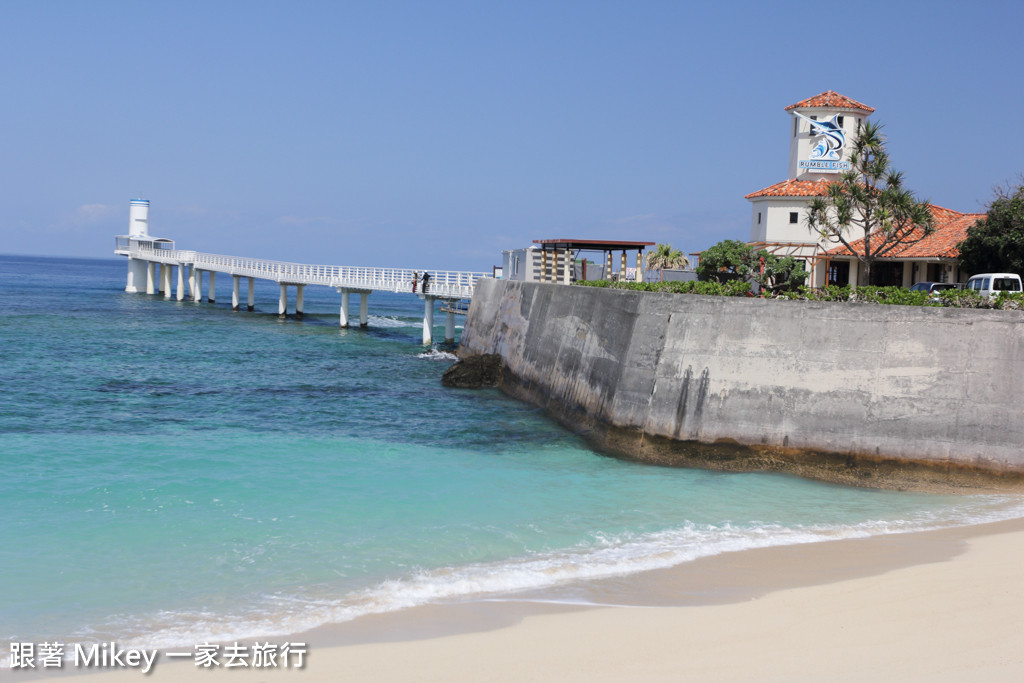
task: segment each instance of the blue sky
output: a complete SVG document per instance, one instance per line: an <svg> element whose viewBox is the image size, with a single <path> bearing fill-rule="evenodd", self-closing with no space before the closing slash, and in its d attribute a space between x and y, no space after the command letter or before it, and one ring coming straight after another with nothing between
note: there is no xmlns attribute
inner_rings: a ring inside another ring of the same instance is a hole
<svg viewBox="0 0 1024 683"><path fill-rule="evenodd" d="M1024 169L1021 133L1024 2L983 2L582 2L301 2L135 2L4 0L0 3L0 253L110 256L114 235L127 232L129 198L149 198L151 233L176 239L180 248L312 263L484 270L500 262L500 252L541 238L622 239L667 242L690 253L726 238L747 240L751 208L743 195L786 178L790 119L783 107L830 88L876 108L875 119L884 122L894 165L920 198L960 211L983 211L996 185L1016 181Z"/></svg>

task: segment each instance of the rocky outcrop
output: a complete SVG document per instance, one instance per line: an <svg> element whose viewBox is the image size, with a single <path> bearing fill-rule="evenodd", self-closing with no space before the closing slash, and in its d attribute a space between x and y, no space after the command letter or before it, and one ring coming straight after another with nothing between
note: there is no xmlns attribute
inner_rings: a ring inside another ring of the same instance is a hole
<svg viewBox="0 0 1024 683"><path fill-rule="evenodd" d="M484 354L469 357L463 360L458 361L444 372L441 385L457 388L472 388L495 387L499 385L502 375L503 362L501 356L497 354Z"/></svg>

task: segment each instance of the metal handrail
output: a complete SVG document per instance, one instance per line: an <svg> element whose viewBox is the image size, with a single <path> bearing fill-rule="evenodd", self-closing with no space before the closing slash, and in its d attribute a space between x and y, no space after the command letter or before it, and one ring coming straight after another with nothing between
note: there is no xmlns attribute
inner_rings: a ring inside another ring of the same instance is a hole
<svg viewBox="0 0 1024 683"><path fill-rule="evenodd" d="M180 266L190 264L201 270L227 273L235 276L254 277L286 284L318 285L346 289L356 289L410 293L414 291L413 276L415 271L421 278L424 272L411 269L301 264L263 259L213 254L187 250L145 248L133 242L125 250L119 242L117 251L131 257ZM490 275L482 272L437 270L430 272L428 294L440 297L471 297L477 281ZM422 285L416 282L416 293L422 293Z"/></svg>

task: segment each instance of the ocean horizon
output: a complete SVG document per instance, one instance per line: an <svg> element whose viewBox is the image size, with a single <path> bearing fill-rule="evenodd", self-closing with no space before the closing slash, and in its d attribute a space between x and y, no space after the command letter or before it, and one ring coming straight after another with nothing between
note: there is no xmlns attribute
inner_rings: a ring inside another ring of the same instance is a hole
<svg viewBox="0 0 1024 683"><path fill-rule="evenodd" d="M440 376L455 359L453 345L421 343L423 302L412 295L375 293L369 297L369 328L338 328L340 297L332 288L307 286L303 318L277 316L277 285L257 280L255 312L231 311L229 282L221 280L215 305L125 292L126 260L0 256L0 463L0 563L0 633L10 642L98 643L111 640L131 647L162 648L286 635L419 605L540 593L589 580L664 568L731 551L968 525L1024 516L1020 496L991 494L959 496L852 488L769 473L727 473L646 465L607 457L538 409L491 390L442 388ZM433 337L443 339L443 315Z"/></svg>

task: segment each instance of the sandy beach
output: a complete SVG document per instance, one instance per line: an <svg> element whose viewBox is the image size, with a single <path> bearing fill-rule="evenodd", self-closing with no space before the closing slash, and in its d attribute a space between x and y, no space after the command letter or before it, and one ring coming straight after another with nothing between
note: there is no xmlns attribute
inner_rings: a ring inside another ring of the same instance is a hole
<svg viewBox="0 0 1024 683"><path fill-rule="evenodd" d="M804 681L837 680L1024 681L1024 676L1024 519L965 528L749 551L719 556L664 571L591 585L590 596L600 595L620 606L583 608L522 601L486 602L436 606L376 617L300 635L309 645L305 669L198 669L189 661L168 662L163 656L146 679L169 682L196 677L212 681L440 681L463 680L514 681L674 680L719 681ZM87 681L124 680L143 675L137 671L89 672Z"/></svg>

